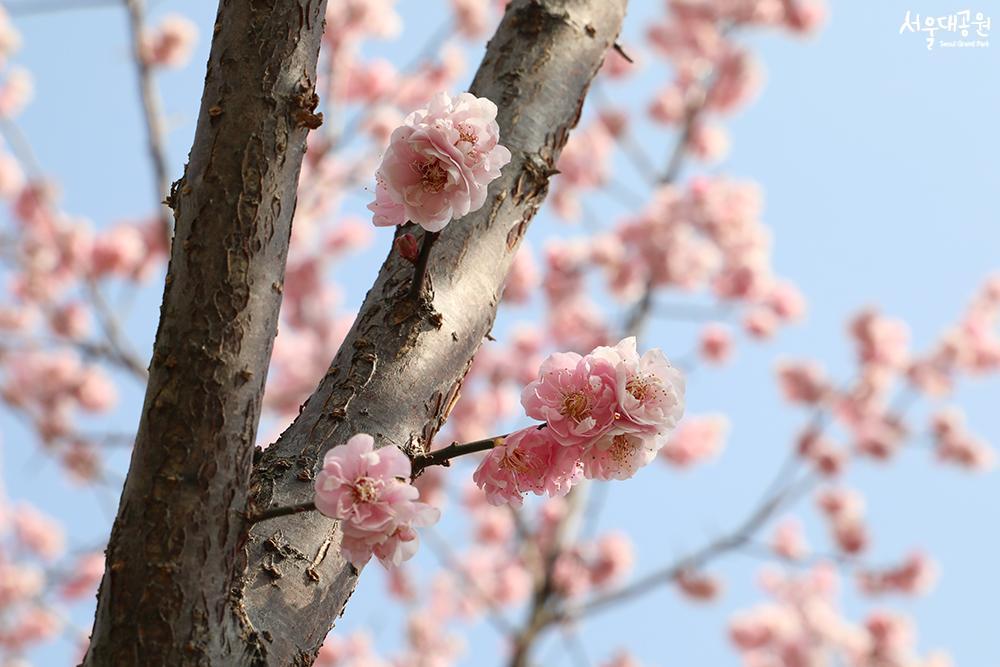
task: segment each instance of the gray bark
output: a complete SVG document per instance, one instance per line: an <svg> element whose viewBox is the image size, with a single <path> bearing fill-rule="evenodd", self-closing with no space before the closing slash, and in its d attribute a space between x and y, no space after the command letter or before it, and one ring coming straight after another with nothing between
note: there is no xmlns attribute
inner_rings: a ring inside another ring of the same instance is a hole
<svg viewBox="0 0 1000 667"><path fill-rule="evenodd" d="M492 185L484 208L450 224L433 247L429 268L432 298L417 309L405 297L414 268L391 252L367 296L354 325L320 385L285 434L263 453L252 478L252 502L258 509L299 504L312 498L312 478L325 451L359 432L371 433L379 444L394 444L412 452L423 451L446 419L460 392L462 381L476 351L493 324L505 277L522 236L543 200L561 148L578 119L587 89L619 31L627 0L517 0L510 5L469 90L498 104L502 142L512 150L513 160ZM240 603L241 612L269 665L310 665L322 641L352 593L358 573L339 555L336 523L314 512L276 518L254 525L248 543Z"/></svg>
<svg viewBox="0 0 1000 667"><path fill-rule="evenodd" d="M85 665L225 665L238 663L248 645L231 603L245 531L245 512L262 394L275 333L297 184L308 128L315 125L313 89L326 0L220 2L192 152L183 177L174 187L169 202L174 211L176 230L141 419L127 479L109 543L92 638Z"/></svg>

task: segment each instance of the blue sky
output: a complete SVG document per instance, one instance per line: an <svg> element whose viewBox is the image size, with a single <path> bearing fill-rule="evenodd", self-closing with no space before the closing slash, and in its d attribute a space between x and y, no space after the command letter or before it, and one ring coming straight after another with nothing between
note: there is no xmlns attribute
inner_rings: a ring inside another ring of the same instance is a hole
<svg viewBox="0 0 1000 667"><path fill-rule="evenodd" d="M773 231L775 268L800 286L811 303L808 318L767 345L741 345L735 362L723 371L698 370L689 383L690 412L725 411L733 422L728 447L720 461L688 474L674 474L655 465L630 482L611 486L600 528L627 530L637 541L641 574L740 520L742 508L757 498L806 416L782 405L771 377L776 358L806 356L821 360L833 375L847 380L851 351L843 332L847 316L870 303L909 321L917 348L927 344L956 316L987 273L1000 268L1000 223L997 214L1000 89L995 85L1000 47L927 50L921 36L897 33L906 11L944 15L964 9L989 12L990 7L935 0L836 3L824 31L809 41L776 35L747 36L768 73L761 98L726 123L732 137L731 158L711 171L758 181L766 194L764 219ZM59 176L65 209L104 225L149 211L153 196L123 12L115 7L19 19L25 46L15 59L36 74L37 97L20 122L46 170ZM918 545L933 553L944 571L931 597L887 602L916 615L922 648L949 648L959 665L999 664L1000 650L988 620L998 617L1000 538L993 526L1000 511L1000 486L995 475L971 476L935 466L925 451L908 451L890 468L862 464L851 471L847 482L867 493L875 563L890 561ZM737 665L722 635L726 617L760 599L752 581L758 562L734 554L716 569L727 581L727 596L713 607L693 607L668 590L656 592L636 604L600 615L585 631L587 649L595 663L623 644L653 665ZM95 491L75 487L34 449L33 441L5 415L0 415L5 489L11 498L26 497L67 522L74 541L91 546L101 539L118 496L113 488ZM168 120L172 176L179 176L193 133L214 7L203 0L160 0L153 16L176 10L196 20L203 34L191 66L160 78ZM998 381L964 383L956 398L967 410L972 429L999 445ZM371 250L337 269L348 303L360 303L392 235L382 229ZM392 619L380 603L382 579L374 567L364 578L340 626L350 630ZM149 350L160 298L159 286L152 285L135 306L127 326L139 349ZM445 2L400 1L409 36L428 32L441 25ZM682 323L656 322L643 341L675 354L688 348L694 329ZM632 1L623 42L638 42L644 19L661 10L662 2ZM558 223L545 209L527 236L539 248L548 237L579 233ZM111 420L111 430L133 429L141 394L134 390ZM370 49L402 64L416 38ZM670 136L652 128L641 129L642 142L666 154ZM591 200L598 217L612 220L623 211L607 198ZM61 664L69 658L66 645L39 653L39 664ZM500 649L488 628L469 635L476 649ZM640 79L652 87L667 75L649 58ZM811 541L824 544L824 529L803 511ZM847 591L844 604L858 615L868 606ZM503 313L498 330L536 310ZM362 214L365 197L351 197L345 211ZM554 665L562 660L558 645L542 655ZM620 159L615 167L626 180L635 173ZM89 626L87 608L74 612L81 626ZM471 69L483 48L469 46ZM628 92L622 103L646 104ZM484 664L468 654L465 665ZM395 643L391 630L378 635Z"/></svg>

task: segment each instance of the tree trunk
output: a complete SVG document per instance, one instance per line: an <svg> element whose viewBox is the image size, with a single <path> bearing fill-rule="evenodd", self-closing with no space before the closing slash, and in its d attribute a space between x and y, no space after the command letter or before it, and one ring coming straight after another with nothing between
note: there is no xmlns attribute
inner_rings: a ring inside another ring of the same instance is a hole
<svg viewBox="0 0 1000 667"><path fill-rule="evenodd" d="M275 334L299 172L315 101L313 89L326 0L220 2L193 147L184 176L170 194L176 228L145 400L129 471L109 544L87 665L237 665L248 645L230 600L245 532L244 517L263 388Z"/></svg>
<svg viewBox="0 0 1000 667"><path fill-rule="evenodd" d="M252 480L253 504L259 509L307 502L313 495L312 479L322 454L359 432L370 433L379 444L395 444L410 452L426 449L458 398L463 378L473 357L492 326L507 271L529 223L543 200L560 151L579 117L587 89L619 31L627 0L516 0L509 6L471 87L471 91L498 104L501 141L511 149L514 158L491 188L484 208L448 225L432 248L429 269L431 303L415 309L405 295L415 269L391 251L352 328L321 383L291 427L262 456ZM272 519L253 526L239 605L268 665L309 665L354 588L358 573L339 555L337 524L314 512Z"/></svg>

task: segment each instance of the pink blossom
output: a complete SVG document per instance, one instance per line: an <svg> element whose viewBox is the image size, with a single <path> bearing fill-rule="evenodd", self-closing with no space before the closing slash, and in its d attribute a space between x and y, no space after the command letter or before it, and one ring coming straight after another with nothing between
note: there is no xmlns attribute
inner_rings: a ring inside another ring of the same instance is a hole
<svg viewBox="0 0 1000 667"><path fill-rule="evenodd" d="M17 305L0 305L0 330L11 332L25 331L31 328L37 319L38 311L35 307L28 305L19 306Z"/></svg>
<svg viewBox="0 0 1000 667"><path fill-rule="evenodd" d="M21 504L11 516L12 527L19 542L32 552L45 559L50 560L62 554L65 547L65 536L62 527L53 519L45 515L30 505Z"/></svg>
<svg viewBox="0 0 1000 667"><path fill-rule="evenodd" d="M677 124L685 118L687 108L684 91L678 85L670 85L657 94L653 99L648 108L648 114L654 121L668 125Z"/></svg>
<svg viewBox="0 0 1000 667"><path fill-rule="evenodd" d="M20 34L13 25L9 15L5 9L0 8L0 66L3 65L8 57L19 49L21 45L21 38Z"/></svg>
<svg viewBox="0 0 1000 667"><path fill-rule="evenodd" d="M586 187L593 188L604 184L607 180L614 143L612 138L600 124L595 123L572 133L559 158L557 165L559 172L559 183L576 188Z"/></svg>
<svg viewBox="0 0 1000 667"><path fill-rule="evenodd" d="M766 305L784 322L791 322L800 320L804 315L806 308L805 298L795 285L788 282L781 281L774 284L765 298Z"/></svg>
<svg viewBox="0 0 1000 667"><path fill-rule="evenodd" d="M688 20L667 22L652 25L647 31L646 36L651 45L664 57L681 62L700 59L711 60L715 59L724 42L719 30L710 20L696 20L692 18Z"/></svg>
<svg viewBox="0 0 1000 667"><path fill-rule="evenodd" d="M699 350L702 357L710 363L721 364L728 360L732 353L733 347L732 335L724 325L718 324L707 324L702 331L699 340Z"/></svg>
<svg viewBox="0 0 1000 667"><path fill-rule="evenodd" d="M776 605L769 604L744 612L733 617L729 625L729 633L730 639L737 648L744 651L755 650L778 642L793 635L796 631L798 624L794 610Z"/></svg>
<svg viewBox="0 0 1000 667"><path fill-rule="evenodd" d="M373 438L365 433L351 437L345 445L331 449L324 458L324 464L315 481L315 501L317 509L327 516L341 520L341 527L344 533L342 549L348 560L359 569L373 554L386 566L397 566L416 552L418 541L414 528L432 525L439 517L440 511L417 500L420 492L407 481L411 472L410 459L398 448L391 446L375 449Z"/></svg>
<svg viewBox="0 0 1000 667"><path fill-rule="evenodd" d="M41 570L33 565L9 563L0 558L0 608L4 608L17 602L23 601L36 596L41 592L45 584L45 579Z"/></svg>
<svg viewBox="0 0 1000 667"><path fill-rule="evenodd" d="M864 514L865 505L864 498L856 491L849 489L837 487L831 487L823 490L817 495L816 500L818 507L828 518L835 519L859 518Z"/></svg>
<svg viewBox="0 0 1000 667"><path fill-rule="evenodd" d="M197 26L190 20L183 16L176 14L171 14L164 17L156 28L146 32L143 36L142 45L142 55L148 65L178 68L184 66L189 60L198 36Z"/></svg>
<svg viewBox="0 0 1000 667"><path fill-rule="evenodd" d="M562 596L569 598L577 598L588 592L590 588L590 582L587 564L579 547L574 547L560 551L553 567L553 585Z"/></svg>
<svg viewBox="0 0 1000 667"><path fill-rule="evenodd" d="M937 576L937 569L934 563L922 552L914 552L905 558L903 562L895 566L879 570L861 570L858 574L858 585L861 591L869 595L875 595L889 593L899 593L909 595L918 595L925 594L933 585Z"/></svg>
<svg viewBox="0 0 1000 667"><path fill-rule="evenodd" d="M900 448L907 433L905 426L895 416L875 413L863 416L857 423L851 426L855 436L855 448L859 454L881 461L885 461L891 458Z"/></svg>
<svg viewBox="0 0 1000 667"><path fill-rule="evenodd" d="M101 234L95 242L92 249L91 262L93 272L96 278L111 273L127 276L136 270L145 257L147 252L146 243L140 230L131 225L120 225Z"/></svg>
<svg viewBox="0 0 1000 667"><path fill-rule="evenodd" d="M598 115L598 119L601 125L610 137L619 138L624 134L630 123L629 116L626 111L621 109L608 108L600 111Z"/></svg>
<svg viewBox="0 0 1000 667"><path fill-rule="evenodd" d="M557 353L548 357L539 369L538 379L529 384L522 392L521 401L527 416L547 423L552 439L567 447L589 444L615 426L618 404L618 382L617 369L606 359L590 355L583 357L575 353Z"/></svg>
<svg viewBox="0 0 1000 667"><path fill-rule="evenodd" d="M489 0L451 0L452 5L458 29L466 38L475 39L481 36L489 28L490 11Z"/></svg>
<svg viewBox="0 0 1000 667"><path fill-rule="evenodd" d="M797 32L805 34L814 32L823 24L827 17L827 10L822 0L796 0L792 2L786 2L787 11L786 16L786 22L791 29Z"/></svg>
<svg viewBox="0 0 1000 667"><path fill-rule="evenodd" d="M707 94L707 105L714 110L722 112L731 112L746 104L760 89L762 77L761 68L749 54L742 50L730 49L716 63L716 72L712 86Z"/></svg>
<svg viewBox="0 0 1000 667"><path fill-rule="evenodd" d="M503 301L520 304L528 301L541 282L540 272L531 247L529 243L524 241L516 253L505 282L503 294Z"/></svg>
<svg viewBox="0 0 1000 667"><path fill-rule="evenodd" d="M33 605L19 611L10 622L0 629L0 646L4 646L15 652L23 651L26 646L43 642L49 640L57 634L62 626L62 622L54 612L42 607Z"/></svg>
<svg viewBox="0 0 1000 667"><path fill-rule="evenodd" d="M692 124L689 134L686 148L697 158L705 162L713 163L724 159L730 150L730 142L726 130L718 124L699 121Z"/></svg>
<svg viewBox="0 0 1000 667"><path fill-rule="evenodd" d="M419 255L419 247L415 237L411 234L407 233L399 236L394 241L393 246L396 251L402 258L411 263L416 263Z"/></svg>
<svg viewBox="0 0 1000 667"><path fill-rule="evenodd" d="M872 308L861 312L850 321L849 330L857 345L859 358L862 363L890 369L897 369L904 366L908 358L908 349L909 332L905 322L884 317Z"/></svg>
<svg viewBox="0 0 1000 667"><path fill-rule="evenodd" d="M375 144L382 146L387 145L393 131L404 121L404 116L393 106L386 104L380 104L371 109L366 115L363 124L363 128L371 137Z"/></svg>
<svg viewBox="0 0 1000 667"><path fill-rule="evenodd" d="M376 176L376 199L368 208L374 212L374 223L379 226L401 225L409 220L429 231L439 231L452 220L479 209L485 202L489 183L500 176L500 169L511 160L510 150L498 143L499 127L496 122L497 107L490 100L463 93L453 100L446 93L440 93L431 100L428 107L411 113L393 133Z"/></svg>
<svg viewBox="0 0 1000 667"><path fill-rule="evenodd" d="M789 519L780 523L775 529L771 541L771 548L779 557L791 560L799 560L808 555L809 547L806 541L802 524L794 519Z"/></svg>
<svg viewBox="0 0 1000 667"><path fill-rule="evenodd" d="M69 339L79 339L86 335L90 328L90 314L84 305L78 302L72 302L53 310L50 319L50 325L54 333Z"/></svg>
<svg viewBox="0 0 1000 667"><path fill-rule="evenodd" d="M601 537L594 546L595 554L589 564L591 584L599 588L609 586L618 582L631 571L635 558L633 545L628 536L620 532L611 532Z"/></svg>
<svg viewBox="0 0 1000 667"><path fill-rule="evenodd" d="M848 452L817 430L810 428L800 434L797 443L797 450L799 455L811 462L821 474L832 477L840 474L848 462Z"/></svg>
<svg viewBox="0 0 1000 667"><path fill-rule="evenodd" d="M445 473L443 468L438 466L433 466L424 470L412 483L418 490L422 501L440 509L444 507L447 499L446 494Z"/></svg>
<svg viewBox="0 0 1000 667"><path fill-rule="evenodd" d="M95 592L103 576L105 568L105 559L103 553L90 553L79 558L74 565L69 577L63 582L60 588L60 593L65 599L73 600L82 598Z"/></svg>
<svg viewBox="0 0 1000 667"><path fill-rule="evenodd" d="M393 10L394 0L341 0L328 5L325 18L327 29L324 33L324 39L336 50L350 46L366 36L382 38L392 38L400 32L402 25L401 17Z"/></svg>
<svg viewBox="0 0 1000 667"><path fill-rule="evenodd" d="M729 425L728 419L723 415L691 416L681 421L677 428L660 451L660 455L670 464L679 468L686 468L716 456L722 450Z"/></svg>
<svg viewBox="0 0 1000 667"><path fill-rule="evenodd" d="M551 336L554 342L566 349L586 350L608 343L610 335L605 313L591 300L585 296L581 295L557 303L550 309L548 325Z"/></svg>
<svg viewBox="0 0 1000 667"><path fill-rule="evenodd" d="M564 496L579 477L578 452L576 448L562 445L554 436L551 426L546 428L531 427L512 433L491 449L475 471L473 479L485 493L488 501L494 505L509 504L520 507L525 493L530 491L537 495Z"/></svg>
<svg viewBox="0 0 1000 667"><path fill-rule="evenodd" d="M941 409L932 416L932 428L935 444L935 453L942 462L951 463L968 470L979 471L989 470L995 464L995 454L989 445L969 432L964 424L964 416L957 408Z"/></svg>
<svg viewBox="0 0 1000 667"><path fill-rule="evenodd" d="M620 650L609 660L601 663L601 667L642 667L642 664L626 650Z"/></svg>
<svg viewBox="0 0 1000 667"><path fill-rule="evenodd" d="M834 518L832 527L834 539L838 548L844 553L852 555L857 554L867 549L870 541L869 533L866 526L860 518L848 516Z"/></svg>
<svg viewBox="0 0 1000 667"><path fill-rule="evenodd" d="M10 154L4 153L0 155L0 198L9 199L16 197L26 183L26 178L19 162Z"/></svg>
<svg viewBox="0 0 1000 667"><path fill-rule="evenodd" d="M34 95L34 81L29 71L19 66L13 66L8 70L6 79L0 87L0 117L9 118L17 116L30 102Z"/></svg>
<svg viewBox="0 0 1000 667"><path fill-rule="evenodd" d="M375 59L365 64L355 63L348 72L344 93L344 98L350 100L359 100L369 103L373 103L392 93L398 84L398 73L395 67L388 61L384 59Z"/></svg>
<svg viewBox="0 0 1000 667"><path fill-rule="evenodd" d="M813 362L805 361L779 363L776 370L780 387L785 398L788 402L813 405L823 400L830 390L829 383L821 366Z"/></svg>
<svg viewBox="0 0 1000 667"><path fill-rule="evenodd" d="M476 510L473 515L475 526L475 537L478 542L485 544L504 544L511 538L515 531L515 527L511 513L506 508L489 505Z"/></svg>
<svg viewBox="0 0 1000 667"><path fill-rule="evenodd" d="M749 310L744 318L743 325L747 334L756 339L766 339L771 337L777 329L779 323L775 315L769 310L760 307L756 307Z"/></svg>
<svg viewBox="0 0 1000 667"><path fill-rule="evenodd" d="M643 433L619 433L611 432L600 437L583 451L584 476L590 479L609 480L613 479L622 480L632 477L639 469L653 460L662 445L662 439L655 434Z"/></svg>
<svg viewBox="0 0 1000 667"><path fill-rule="evenodd" d="M363 249L369 245L373 236L372 230L360 219L352 216L343 219L326 235L323 241L323 248L325 252L334 255L341 255L349 252Z"/></svg>
<svg viewBox="0 0 1000 667"><path fill-rule="evenodd" d="M638 356L635 337L627 337L613 347L597 347L591 356L605 360L614 367L617 385L618 412L620 416L619 428L632 429L654 434L665 434L672 430L683 413L685 384L683 374L672 366L661 350L653 348Z"/></svg>
<svg viewBox="0 0 1000 667"><path fill-rule="evenodd" d="M692 571L682 571L674 578L680 592L689 599L700 602L709 602L717 599L722 592L722 581L708 574Z"/></svg>
<svg viewBox="0 0 1000 667"><path fill-rule="evenodd" d="M113 381L98 368L91 367L83 371L75 390L75 396L81 407L90 412L105 412L111 409L117 400L117 391Z"/></svg>

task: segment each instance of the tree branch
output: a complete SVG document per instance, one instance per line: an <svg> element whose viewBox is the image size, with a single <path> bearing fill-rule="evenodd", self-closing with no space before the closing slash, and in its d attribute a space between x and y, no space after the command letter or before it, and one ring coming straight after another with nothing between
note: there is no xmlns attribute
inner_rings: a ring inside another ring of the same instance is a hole
<svg viewBox="0 0 1000 667"><path fill-rule="evenodd" d="M425 468L435 465L449 465L450 460L464 455L486 451L501 445L509 434L461 444L457 442L443 448L412 457L413 477L418 476Z"/></svg>
<svg viewBox="0 0 1000 667"><path fill-rule="evenodd" d="M187 167L172 200L176 229L145 398L128 475L110 540L86 665L167 664L248 664L257 648L232 595L243 548L250 473L265 378L275 334L298 179L308 130L294 118L313 90L326 0L220 2L195 136Z"/></svg>
<svg viewBox="0 0 1000 667"><path fill-rule="evenodd" d="M255 506L291 505L311 499L310 480L323 453L358 432L370 433L382 442L409 444L419 452L427 447L457 401L463 377L494 320L506 274L529 223L545 197L559 154L580 114L586 91L620 29L626 0L514 0L488 47L470 91L496 102L502 141L514 155L500 178L491 185L485 207L445 227L436 243L428 271L434 285L432 309L414 309L406 296L414 266L391 251L323 381L282 437L264 452L251 481ZM314 655L353 590L358 573L340 556L337 524L316 513L301 513L253 525L247 547L248 561L240 595L250 623L270 664L306 662ZM314 555L331 539L332 544L318 563L310 567ZM278 575L282 585L272 585Z"/></svg>

